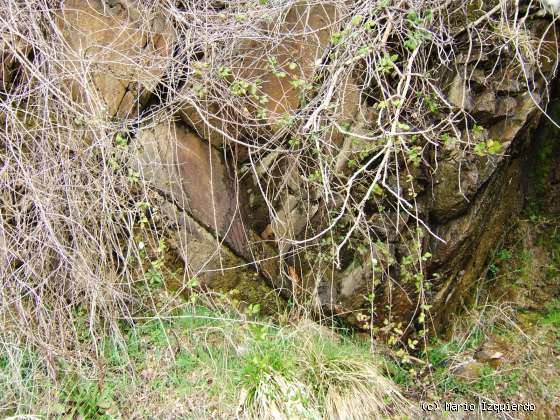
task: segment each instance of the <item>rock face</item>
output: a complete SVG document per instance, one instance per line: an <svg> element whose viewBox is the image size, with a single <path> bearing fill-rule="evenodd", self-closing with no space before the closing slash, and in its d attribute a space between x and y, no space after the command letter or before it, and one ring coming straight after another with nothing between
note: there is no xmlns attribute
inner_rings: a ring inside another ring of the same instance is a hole
<svg viewBox="0 0 560 420"><path fill-rule="evenodd" d="M509 223L518 216L527 193L526 171L535 163L534 130L550 98L547 91L557 66L558 41L549 19L534 19L522 35L527 42L514 54L505 40L499 56L477 44L474 53L463 30L453 34L420 29L433 24L433 17L395 11L396 20L361 8L360 2L319 2L297 1L269 6L266 16L243 14L226 2L207 2L203 40L193 36L203 26L184 4L173 11L173 24L132 1L66 0L56 15L67 74L72 74L64 84L80 112L107 122L125 121L140 176L168 202L165 212L175 225L174 247L185 263L185 277L197 277L209 288L238 288L242 280L246 289L265 282L297 301L311 303L317 313L338 316L356 327L407 330L422 329L428 307L435 325L444 325L481 274L488 256ZM419 48L429 39L442 57L447 47L453 48L453 58L420 74L413 65L432 47ZM4 93L13 82L16 65L10 51L2 49L0 88ZM218 30L223 29L241 34L232 40ZM151 102L149 118L138 118ZM457 47L441 39L456 36ZM404 32L408 37L402 46L399 40ZM525 54L522 67L516 55Z"/></svg>
<svg viewBox="0 0 560 420"><path fill-rule="evenodd" d="M245 122L252 120L251 133L272 135L282 127L281 120L292 115L299 107L302 94L308 85L312 82L336 26L338 10L334 3L311 4L302 0L289 7L285 13L272 20L263 22L262 32L271 34L278 33L288 34L280 42L266 39L258 40L254 38L241 39L231 47L238 58L231 65L231 75L227 79L230 84L230 90L241 83L255 84L251 95L245 93L239 94L234 89L232 97L221 97L213 101L204 96L194 103L190 102L183 108L181 114L185 122L196 130L201 137L211 142L214 146L221 147L235 139L240 139L248 134ZM254 116L259 108L261 112L260 116ZM241 88L250 91L250 87Z"/></svg>
<svg viewBox="0 0 560 420"><path fill-rule="evenodd" d="M163 64L170 56L173 37L162 18L157 16L152 16L149 21L125 1L106 2L99 0L82 1L78 0L68 0L57 14L59 27L67 48L62 52L67 58L64 63L76 77L68 81L70 92L76 102L96 106L95 112L99 112L103 115L125 117L129 116L144 105L150 92L154 89L162 75Z"/></svg>
<svg viewBox="0 0 560 420"><path fill-rule="evenodd" d="M365 258L354 258L354 262L342 270L322 275L317 290L320 304L330 313L338 313L353 324L366 329L390 317L395 322L405 325L421 313L418 296L418 288L421 284L425 301L431 308L433 325L443 329L488 263L487 258L506 229L518 216L522 209L527 192L527 174L537 170L530 163L535 157L534 137L536 127L541 116L540 107L546 107L545 80L551 73L537 73L537 66L530 68L529 79L536 81L536 88L529 93L525 84L519 82L520 74L514 71L496 71L490 65L494 57L478 57L460 62L459 69L447 87L447 101L457 110L468 111L475 124L462 132L460 137L445 143L432 158L434 165L430 173L411 172L419 217L427 221L434 234L422 236L419 248L403 231L413 219L405 214L380 218L380 226L374 228L383 241L373 245ZM414 252L427 253L423 277L415 277L409 257ZM482 148L494 145L500 153L490 153ZM467 144L483 144L480 149L468 150ZM555 46L559 43L547 33L544 37ZM463 73L471 75L467 84L462 78ZM553 71L553 67L542 65L541 70ZM399 219L402 227L401 233L396 228ZM535 31L542 29L542 24L535 24ZM407 180L402 178L399 185L407 185ZM548 56L547 61L555 62L555 57ZM544 34L538 33L535 38L542 38Z"/></svg>
<svg viewBox="0 0 560 420"><path fill-rule="evenodd" d="M14 37L8 38L7 37L2 39L0 46L0 92L9 92L11 89L14 81L22 71L17 55L25 57L30 53L30 46L22 40Z"/></svg>
<svg viewBox="0 0 560 420"><path fill-rule="evenodd" d="M502 153L495 157L481 156L466 156L455 149L450 152L449 157L442 159L439 171L435 173L429 200L425 205L430 211L430 217L436 232L446 243L431 238L427 247L433 255L428 270L439 275L434 284L433 304L436 324L442 328L483 272L488 262L488 256L497 243L521 212L530 187L527 182L528 175L538 169L532 163L535 154L541 153L536 147L537 125L543 115L538 108L547 106L545 81L537 75L535 66L530 71L534 72L530 77L537 82L534 91L528 92L527 87L519 84L519 79L515 73L502 72L494 79L491 74L475 70L473 63L465 63L468 72L472 69L477 75L472 88L464 93L472 105L471 115L485 127L476 134L484 141L493 140L501 145ZM557 46L559 41L546 32L543 37ZM535 24L538 38L542 38L542 24ZM553 71L552 67L542 65L541 71ZM555 57L546 56L546 62L555 61Z"/></svg>
<svg viewBox="0 0 560 420"><path fill-rule="evenodd" d="M440 310L438 315L443 323L455 310L460 298L477 279L487 263L487 257L511 220L515 220L523 206L525 193L523 172L525 168L529 143L539 118L539 98L531 97L521 90L508 92L507 100L515 103L507 117L503 116L493 125L479 133L482 139L496 139L505 152L499 157L477 156L468 156L451 149L449 158L441 160L439 170L434 174L430 200L426 204L437 233L445 242L432 239L427 247L433 255L429 270L446 279L444 283L434 286L437 291L432 304ZM488 92L495 96L494 91L483 91L481 96L488 96ZM485 101L471 94L476 102ZM509 86L514 86L514 80L510 80ZM481 113L485 110L475 110Z"/></svg>
<svg viewBox="0 0 560 420"><path fill-rule="evenodd" d="M273 243L280 260L280 272L295 294L311 296L319 310L340 316L355 326L366 329L385 320L414 329L414 320L430 306L433 325L444 325L483 271L490 253L506 227L521 211L526 193L525 171L532 152L531 140L542 109L548 101L545 86L555 68L556 56L550 45L558 45L544 21L532 24L532 36L548 45L524 71L493 66L496 56L481 52L469 56L458 51L454 70L441 75L443 99L450 111L467 115L471 119L428 154L423 155L424 163L405 168L403 161L398 161L401 172L385 177L383 190L406 191L415 204L416 215L398 208L377 212L371 209L388 202L383 191L376 191L364 205L374 239L365 248L345 246L340 249L342 260L338 267L323 262L321 252L299 251L295 243L304 243L318 231L327 227L329 206L342 206L342 198L333 193L330 204L322 193L324 187L302 176L300 161L292 155L277 151L261 155L248 191L238 190L232 177L235 165L224 169L230 161L213 150L236 141L251 143L255 138L282 138L285 128L279 121L300 109L305 84L314 78L335 35L337 30L338 9L329 3L312 5L302 3L288 8L280 20L262 23L266 29L292 34L280 44L268 45L268 40L252 39L235 44L234 52L239 58L226 79L230 86L236 81L259 82L237 104L239 112L231 112L227 100L221 103L203 96L194 104L190 103L181 110L181 117L201 138L189 134L177 152L183 193L189 198L193 217L218 234L239 255L249 260L252 253L242 253L257 230L262 240ZM341 88L332 92L332 111L338 121L325 137L335 152L333 159L337 175L350 178L354 175L351 165L383 147L372 143L370 131L381 119L381 108L363 101L364 87L359 84L360 75L356 72L336 81ZM264 207L270 208L266 223L256 222L252 216ZM260 104L266 112L257 118L253 117L261 95L268 99ZM418 219L425 222L423 234L411 234ZM253 124L254 132L237 124L245 118ZM193 173L201 174L202 184L189 180ZM248 206L234 204L240 197L248 197ZM534 81L530 93L523 77ZM411 262L414 255L422 255L421 262ZM208 189L219 193L213 199ZM277 285L284 286L284 281L276 279Z"/></svg>
<svg viewBox="0 0 560 420"><path fill-rule="evenodd" d="M313 5L306 2L300 2L289 8L278 29L273 27L278 23L271 23L267 25L266 31L272 33L276 30L291 35L275 46L266 40L249 40L241 42L238 52L242 59L236 72L238 77L247 80L260 79L262 82L260 92L269 98L265 108L267 112L266 123L274 133L280 129L278 122L284 115L290 115L298 109L300 104L300 99L304 86L299 86L294 81L299 80L302 84L311 82L321 62L334 30L337 17L337 8L333 3L325 2ZM272 60L268 60L263 57L262 51L267 51Z"/></svg>
<svg viewBox="0 0 560 420"><path fill-rule="evenodd" d="M535 133L534 139L530 146L530 150L527 167L523 169L528 175L525 180L528 194L526 198L530 209L536 213L554 216L560 215L560 143L558 139L558 127L560 120L560 86L556 84L554 94L554 99L549 105L547 109L550 119L542 119Z"/></svg>
<svg viewBox="0 0 560 420"><path fill-rule="evenodd" d="M247 239L241 214L240 198L232 174L225 164L219 152L206 143L189 129L174 123L162 123L140 130L137 143L141 150L138 154L142 172L146 178L170 197L174 198L178 204L208 230L217 233L230 247L237 254L250 259Z"/></svg>
<svg viewBox="0 0 560 420"><path fill-rule="evenodd" d="M269 291L253 265L247 264L255 259L249 252L247 233L243 227L236 190L226 167L218 153L189 129L175 122L167 122L141 128L132 152L137 158L137 168L143 178L160 192L164 204L161 208L165 218L172 225L173 237L170 242L185 264L185 279L197 278L202 286L209 289L225 291L238 290L241 296L251 301L258 301L258 296ZM180 288L184 285L180 283L176 287Z"/></svg>

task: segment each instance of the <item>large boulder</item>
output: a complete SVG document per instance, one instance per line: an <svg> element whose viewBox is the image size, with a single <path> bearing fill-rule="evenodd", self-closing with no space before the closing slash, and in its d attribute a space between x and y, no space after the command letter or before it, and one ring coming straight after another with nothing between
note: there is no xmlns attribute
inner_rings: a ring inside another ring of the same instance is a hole
<svg viewBox="0 0 560 420"><path fill-rule="evenodd" d="M308 276L315 278L315 292L320 306L328 313L338 315L357 327L367 329L374 325L391 334L393 326L401 324L399 330L410 332L423 325L416 322L420 316L424 322L424 308L430 308L432 325L443 329L484 272L489 256L500 239L522 211L528 188L526 174L538 170L536 156L544 152L536 146L535 131L549 100L548 91L556 67L558 41L551 28L539 20L532 24L532 33L527 35L543 42L532 61L527 60L525 68L497 65L493 53L475 54L467 58L458 53L454 68L441 77L443 91L451 111L467 115L469 120L456 136L450 136L416 169L399 164L400 175L387 176L387 184L395 191L406 192L404 186L413 186L416 219L402 209L395 212L383 198L369 200L373 209L381 203L388 208L383 212L368 214L371 242L360 252L347 250L346 260L340 268L325 267L324 271L310 270ZM361 140L347 136L337 160L337 167L341 172L352 173L346 166L355 150L363 149ZM361 135L362 124L355 117L351 132ZM372 108L367 126L378 112ZM421 226L419 220L425 222L431 233Z"/></svg>
<svg viewBox="0 0 560 420"><path fill-rule="evenodd" d="M138 139L141 172L189 216L184 238L184 258L193 273L209 262L210 272L226 260L234 264L253 264L275 288L290 289L295 298L312 297L318 308L365 329L378 324L389 330L400 323L409 332L420 326L416 321L430 307L437 325L444 325L482 273L489 254L510 221L515 219L523 207L526 185L521 174L535 152L530 140L547 99L546 88L555 69L555 56L548 50L538 53L526 67L497 66L493 51L465 56L459 47L453 65L440 70L437 90L444 111L431 111L426 120L434 124L455 119L445 138L432 138L422 144L421 130L404 123L397 129L411 132L393 140L394 156L379 185L365 175L351 187L350 204L344 202L346 181L353 178L356 166L384 148L390 137L371 135L388 129L384 109L371 92L376 89L363 81L362 67L344 73L332 68L322 73L337 89L305 110L311 117L300 126L317 123L317 130L299 131L301 138L291 140L283 129L286 116L292 116L303 105L299 102L316 76L329 49L341 10L329 2L320 4L300 1L284 9L282 13L254 25L265 33L285 35L276 44L273 37L237 39L217 85L211 64L212 51L199 52L200 61L190 61L182 98L188 98L179 113L183 123L162 123L140 128ZM246 172L238 167L240 155L220 146L264 142L269 150L251 153L253 166ZM547 26L536 21L529 36L557 46ZM331 240L320 234L332 221L345 205L347 215L332 225ZM316 156L321 150L319 144L292 145L309 140L314 134L330 152ZM359 229L345 237L360 211L363 217ZM418 118L418 110L406 110L408 121ZM222 246L229 257L212 259ZM372 175L381 159L371 161L368 170ZM428 100L424 92L417 92L415 100ZM309 173L318 160L322 170ZM531 92L522 79L531 79ZM409 211L403 199L415 204ZM328 118L314 118L323 110ZM360 204L368 188L373 192ZM514 63L513 54L502 59ZM355 62L367 59L358 54ZM223 96L216 98L215 86ZM255 117L257 109L267 111Z"/></svg>
<svg viewBox="0 0 560 420"><path fill-rule="evenodd" d="M256 304L261 298L270 300L274 294L266 284L277 278L277 269L273 258L267 260L263 253L267 251L269 257L273 257L272 251L258 246L250 248L251 232L244 229L240 207L240 201L231 175L218 152L189 129L174 122L163 122L141 127L131 150L136 157L136 166L143 179L159 192L162 213L171 224L173 232L171 244L184 262L184 278L189 279L196 277L205 288L224 291L237 290L243 297ZM263 257L264 261L254 264Z"/></svg>

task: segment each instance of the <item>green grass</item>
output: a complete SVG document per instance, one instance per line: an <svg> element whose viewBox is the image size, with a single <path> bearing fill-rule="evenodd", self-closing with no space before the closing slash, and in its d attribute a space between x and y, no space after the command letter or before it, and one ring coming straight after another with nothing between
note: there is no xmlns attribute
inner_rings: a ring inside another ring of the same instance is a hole
<svg viewBox="0 0 560 420"><path fill-rule="evenodd" d="M363 415L375 416L388 410L409 413L410 407L393 382L383 376L377 360L369 346L346 337L337 337L327 329L310 322L299 325L274 326L262 320L252 321L239 316L201 307L193 307L174 313L171 318L147 320L133 327L122 326L123 337L101 340L99 365L85 363L76 371L61 364L56 378L49 376L43 359L38 354L0 350L0 415L7 416L27 414L80 417L84 419L167 415L171 409L182 415L197 418L234 415L238 409L250 416L264 418L276 409L290 418L323 418L345 413L358 403Z"/></svg>
<svg viewBox="0 0 560 420"><path fill-rule="evenodd" d="M551 329L550 333L553 341L553 347L556 352L560 352L560 299L556 299L546 305L544 313L542 317L538 322L540 326L548 327Z"/></svg>
<svg viewBox="0 0 560 420"><path fill-rule="evenodd" d="M560 330L560 299L556 299L546 305L545 312L540 322L544 325L549 325L555 328Z"/></svg>
<svg viewBox="0 0 560 420"><path fill-rule="evenodd" d="M172 412L192 418L228 417L239 411L254 418L265 418L276 410L289 418L335 418L351 411L358 418L373 418L380 413L392 417L396 414L414 416L410 403L403 398L399 390L406 390L412 394L427 387L433 389L438 399L463 398L474 402L481 394L500 402L516 398L528 382L520 365L508 365L495 368L484 364L477 379L467 380L457 376L452 369L453 362L475 352L490 332L507 339L509 333L498 321L492 324L480 318L463 333L447 341L433 339L419 357L426 362L425 366L399 362L387 356L372 352L370 343L355 340L350 334L339 334L308 321L299 324L273 325L263 319L249 319L241 315L198 307L188 307L167 318L148 319L132 327L123 325L121 337L101 340L99 365L84 364L79 370L71 370L60 362L57 378L49 376L43 359L34 352L0 347L0 416L31 414L49 417L113 418L162 416ZM560 340L560 300L554 300L537 317L536 324L555 332L556 339ZM543 382L539 388L546 395L548 385Z"/></svg>
<svg viewBox="0 0 560 420"><path fill-rule="evenodd" d="M476 399L478 395L484 395L490 397L506 400L519 392L521 385L521 369L516 367L508 369L495 368L486 364L481 367L478 377L474 379L468 379L458 376L450 369L448 361L462 353L466 350L472 354L473 346L465 347L461 347L455 342L450 342L433 347L428 350L428 359L433 367L432 373L433 379L438 395L445 396L455 395L472 399Z"/></svg>

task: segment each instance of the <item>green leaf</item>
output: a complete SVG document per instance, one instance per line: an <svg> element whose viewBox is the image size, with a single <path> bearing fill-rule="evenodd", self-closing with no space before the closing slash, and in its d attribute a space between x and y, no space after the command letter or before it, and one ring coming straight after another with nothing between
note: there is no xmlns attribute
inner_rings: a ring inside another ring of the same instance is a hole
<svg viewBox="0 0 560 420"><path fill-rule="evenodd" d="M475 124L472 129L473 134L475 135L479 135L483 133L485 128L479 125Z"/></svg>
<svg viewBox="0 0 560 420"><path fill-rule="evenodd" d="M187 285L188 288L194 288L199 286L200 284L200 283L197 277L192 277L192 278L188 280Z"/></svg>
<svg viewBox="0 0 560 420"><path fill-rule="evenodd" d="M364 25L364 29L367 31L371 30L375 25L375 22L371 19L367 21L366 22Z"/></svg>
<svg viewBox="0 0 560 420"><path fill-rule="evenodd" d="M403 130L410 130L411 127L408 124L399 122L398 125L399 128Z"/></svg>
<svg viewBox="0 0 560 420"><path fill-rule="evenodd" d="M410 22L414 24L420 24L421 22L421 20L417 12L415 11L411 11L407 14L407 18L409 21Z"/></svg>
<svg viewBox="0 0 560 420"><path fill-rule="evenodd" d="M344 32L335 32L331 37L331 43L335 46L340 44L343 39L344 35L345 35Z"/></svg>
<svg viewBox="0 0 560 420"><path fill-rule="evenodd" d="M229 67L221 66L218 71L219 75L224 78L232 75L232 71Z"/></svg>
<svg viewBox="0 0 560 420"><path fill-rule="evenodd" d="M363 20L363 16L361 15L358 15L354 16L351 22L352 24L352 26L356 27L360 25Z"/></svg>
<svg viewBox="0 0 560 420"><path fill-rule="evenodd" d="M500 143L494 140L488 140L486 143L488 152L491 154L497 154L501 152L503 147L504 146Z"/></svg>
<svg viewBox="0 0 560 420"><path fill-rule="evenodd" d="M115 140L116 145L122 148L126 147L128 144L128 140L125 138L123 134L119 133L117 133Z"/></svg>
<svg viewBox="0 0 560 420"><path fill-rule="evenodd" d="M370 49L370 47L368 46L362 46L357 50L358 56L360 56L364 57L369 53Z"/></svg>

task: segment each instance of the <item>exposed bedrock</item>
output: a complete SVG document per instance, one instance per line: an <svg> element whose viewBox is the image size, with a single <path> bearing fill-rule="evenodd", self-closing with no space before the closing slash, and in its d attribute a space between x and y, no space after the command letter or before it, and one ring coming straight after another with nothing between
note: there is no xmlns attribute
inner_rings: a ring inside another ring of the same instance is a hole
<svg viewBox="0 0 560 420"><path fill-rule="evenodd" d="M56 32L65 47L63 51L58 51L67 58L63 62L68 72L74 77L67 81L67 88L74 101L89 106L84 109L84 113L97 114L97 118L112 117L132 117L146 104L148 97L161 79L166 61L171 58L173 35L168 30L168 24L162 16L155 15L147 16L141 15L131 2L123 1L107 2L100 0L66 0L61 9L56 11L56 15L59 32Z"/></svg>
<svg viewBox="0 0 560 420"><path fill-rule="evenodd" d="M175 222L175 247L183 260L187 277L197 276L210 288L254 287L259 281L294 298L311 297L317 311L335 315L360 328L392 318L413 328L419 314L418 283L407 270L409 255L427 255L423 270L423 303L430 306L435 326L445 325L479 277L496 242L521 211L528 190L535 195L527 174L535 171L542 151L538 136L558 136L553 128L535 130L549 101L548 86L555 72L557 48L524 68L496 65L494 53L466 55L458 50L453 68L437 76L449 110L469 116L458 133L419 156L423 165L388 175L386 185L414 189L415 215L387 205L383 213L371 199L366 203L366 218L375 237L363 255L343 247L340 266L324 262L315 252L321 244L319 236L305 247L294 246L330 225L329 211L342 205L341 195L333 192L327 201L319 183L310 181L315 174L302 175L300 155L286 153L288 142L301 141L287 136L282 120L299 110L302 103L301 84L313 81L329 58L329 47L340 20L339 11L331 2L312 3L300 2L258 27L291 34L281 44L267 39L242 39L227 52L233 57L227 68L221 69L221 82L238 96L231 103L221 99L205 70L204 50L192 76L175 92L188 98L176 108L176 117L142 122L136 129L132 148L140 173L169 203L165 211ZM163 18L139 16L127 2L67 1L57 15L68 55L76 59L64 62L77 76L65 84L76 104L84 104L84 113L118 119L140 114L149 101L158 102L155 92L165 76L166 62L174 60L173 46L177 41ZM333 164L333 174L345 180L353 176L352 162L361 160L369 131L380 121L380 107L364 96L362 73L355 71L335 79L329 112L335 122L322 140L335 152L325 160ZM15 66L10 54L2 54L0 89L12 83ZM532 25L536 39L545 34L546 44L559 45L547 19ZM548 173L552 180L542 188L557 191L557 172L553 164ZM260 144L269 147L255 162L252 149ZM426 225L419 244L415 245L418 219ZM556 194L545 205L558 209ZM255 116L259 105L267 111ZM396 159L400 170L408 165ZM258 85L251 86L249 81L259 79ZM252 282L240 284L248 276Z"/></svg>
<svg viewBox="0 0 560 420"><path fill-rule="evenodd" d="M214 99L210 93L195 103L188 101L180 113L184 121L192 127L203 138L217 147L222 147L226 144L232 144L232 140L241 140L246 137L269 136L280 130L279 121L283 116L292 114L299 108L301 91L292 82L294 78L301 80L311 80L319 67L336 26L338 11L332 2L322 2L318 4L312 4L302 1L288 8L285 14L259 24L263 33L278 31L288 34L279 44L268 38L259 39L254 37L240 38L232 46L234 58L229 70L229 80L260 80L259 85L254 87L252 97L242 99L236 104L224 102L222 98ZM247 121L258 105L258 97L266 97L265 112L259 121ZM187 85L186 89L192 89L196 82ZM238 86L242 89L251 90L251 87Z"/></svg>
<svg viewBox="0 0 560 420"><path fill-rule="evenodd" d="M222 283L218 278L227 274L230 289L237 288L236 276L241 284L243 276L256 276L257 271L264 276L261 281L267 280L276 287L277 267L271 247L253 242L256 235L243 221L247 201L246 194L238 188L232 169L227 166L219 152L200 138L190 129L174 122L165 122L140 128L135 144L134 154L138 157L138 168L144 179L154 186L169 203L164 209L166 217L174 223L175 237L175 246L185 262L188 277L196 276L202 280L202 284L211 288Z"/></svg>

